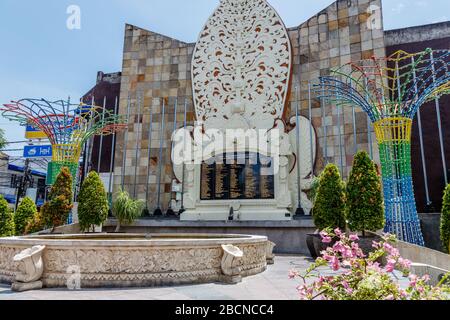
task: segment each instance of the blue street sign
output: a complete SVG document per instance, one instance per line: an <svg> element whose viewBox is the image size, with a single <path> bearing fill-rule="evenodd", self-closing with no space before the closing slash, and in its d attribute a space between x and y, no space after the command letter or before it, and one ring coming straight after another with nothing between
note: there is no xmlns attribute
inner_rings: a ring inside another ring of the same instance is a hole
<svg viewBox="0 0 450 320"><path fill-rule="evenodd" d="M41 158L52 157L52 146L50 145L47 145L43 146L25 146L24 149L24 158Z"/></svg>

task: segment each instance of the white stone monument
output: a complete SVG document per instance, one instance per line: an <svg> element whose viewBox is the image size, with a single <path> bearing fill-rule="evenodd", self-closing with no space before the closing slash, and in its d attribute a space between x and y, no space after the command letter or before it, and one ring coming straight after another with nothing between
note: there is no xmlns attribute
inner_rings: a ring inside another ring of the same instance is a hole
<svg viewBox="0 0 450 320"><path fill-rule="evenodd" d="M227 220L250 221L282 221L291 220L297 204L297 193L293 188L297 181L297 143L287 131L284 115L291 82L292 50L288 32L276 11L264 0L223 0L210 18L201 32L193 53L192 68L193 95L197 121L196 126L187 128L188 133L179 130L174 136L183 136L183 163L173 158L175 175L183 185L184 196L183 205L186 211L181 215L181 221L223 221ZM313 165L309 159L300 172L306 178L311 174ZM310 136L302 135L302 145L310 149ZM204 164L212 159L225 159L223 164ZM310 202L302 192L302 203L310 207ZM306 121L308 133L311 125L307 119L302 118L302 123ZM174 143L172 155L180 155ZM251 166L249 158L257 156ZM308 187L306 179L302 189ZM315 133L313 143L315 149Z"/></svg>

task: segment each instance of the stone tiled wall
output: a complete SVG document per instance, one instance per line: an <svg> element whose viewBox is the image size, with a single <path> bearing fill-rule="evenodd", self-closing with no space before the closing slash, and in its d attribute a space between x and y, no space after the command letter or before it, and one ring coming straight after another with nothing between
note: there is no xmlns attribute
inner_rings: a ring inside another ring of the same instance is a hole
<svg viewBox="0 0 450 320"><path fill-rule="evenodd" d="M161 204L165 210L172 196L170 192L173 178L170 157L170 138L174 125L174 104L178 97L177 126L181 127L184 116L184 100L188 99L188 122L193 123L195 115L192 103L192 93L190 77L191 61L194 44L190 44L132 26L126 25L121 89L120 114L126 114L130 103L130 122L128 133L119 133L116 152L114 190L119 190L122 183L122 171L125 190L138 198L145 199L147 183L149 187L149 207L151 211L156 207L159 154L159 143L162 115L162 96L167 102L162 162L163 168L161 185L162 195ZM331 5L298 27L289 29L294 55L292 87L286 115L294 115L298 98L301 114L309 118L308 81L315 83L320 75L327 75L331 69L351 61L374 56L385 56L384 39L384 30L371 30L367 27L368 9L371 4L381 7L381 0L342 0ZM353 158L354 150L353 121L351 108L345 108L341 114L341 128L337 126L338 122L337 109L332 106L326 106L326 117L328 154L326 159L339 165L341 157L338 131L341 129L342 151L344 175L348 174ZM312 121L318 135L319 144L316 167L316 174L324 167L325 131L319 100L312 99ZM357 148L369 150L367 122L367 118L362 111L356 109ZM148 141L150 114L153 113L152 142ZM379 159L374 133L372 135L374 158ZM294 89L297 82L301 80L301 91L299 99ZM150 163L150 178L146 180L148 163ZM140 104L143 116L138 118ZM149 160L148 153L149 144L151 148L151 155ZM139 151L136 159L136 146ZM122 165L125 157L125 166Z"/></svg>
<svg viewBox="0 0 450 320"><path fill-rule="evenodd" d="M309 104L308 81L313 86L320 76L329 75L331 68L336 68L351 61L356 61L374 56L385 57L384 33L383 28L370 30L367 22L370 17L369 6L376 6L381 7L381 0L342 0L334 3L304 23L298 28L289 28L290 36L294 51L294 64L292 88L290 99L291 106L290 114L294 117L297 100L300 100L300 114L309 118ZM320 101L314 98L314 93L312 93L312 121L317 133L319 145L315 170L316 175L323 169L327 161L341 166L341 143L343 151L342 155L343 173L345 177L349 175L355 150L373 151L374 160L379 162L379 155L375 136L372 126L370 138L368 132L368 120L366 114L361 110L355 109L356 137L357 148L354 143L353 112L351 107L338 108L327 104L325 108L326 118L323 119ZM301 88L300 95L295 93L295 88L301 81ZM327 142L325 142L325 130L327 135ZM372 149L369 144L370 139L372 143Z"/></svg>
<svg viewBox="0 0 450 320"><path fill-rule="evenodd" d="M155 209L157 201L159 164L159 152L162 122L163 96L166 104L165 112L161 178L161 206L166 210L171 197L171 185L173 176L170 158L171 134L173 130L175 119L174 115L175 103L178 98L177 111L177 127L181 127L184 120L184 101L188 100L188 119L191 123L194 118L194 110L192 104L192 94L190 77L191 59L194 44L188 44L148 31L132 26L126 25L120 103L120 114L127 114L130 104L130 121L129 130L118 135L118 139L115 163L114 191L118 191L121 187L123 181L125 190L137 198L146 200L147 184L149 188L149 210ZM149 143L150 117L153 112L152 133L152 141ZM148 163L150 166L150 175L147 182ZM150 145L151 151L150 159L148 157L148 149ZM139 151L136 159L136 147ZM139 118L139 109L142 110Z"/></svg>

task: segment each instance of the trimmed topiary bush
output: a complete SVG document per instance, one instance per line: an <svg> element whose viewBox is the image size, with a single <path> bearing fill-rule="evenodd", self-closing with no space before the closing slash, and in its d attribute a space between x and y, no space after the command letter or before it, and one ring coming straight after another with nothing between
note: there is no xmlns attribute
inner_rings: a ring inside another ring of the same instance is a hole
<svg viewBox="0 0 450 320"><path fill-rule="evenodd" d="M446 251L450 254L450 186L449 184L446 188L443 199L443 203L441 219L440 232L442 243Z"/></svg>
<svg viewBox="0 0 450 320"><path fill-rule="evenodd" d="M329 228L333 229L338 228L345 229L345 185L341 178L339 171L336 165L332 164L328 164L322 173L319 180L319 185L315 199L315 204L313 210L313 217L315 225L321 230Z"/></svg>
<svg viewBox="0 0 450 320"><path fill-rule="evenodd" d="M25 229L24 234L26 235L34 233L37 233L45 229L46 225L44 220L42 211L43 211L41 207L41 211L36 213L27 225Z"/></svg>
<svg viewBox="0 0 450 320"><path fill-rule="evenodd" d="M1 194L0 197L0 237L9 237L14 236L15 229L14 224L14 219L13 214L9 208L7 202Z"/></svg>
<svg viewBox="0 0 450 320"><path fill-rule="evenodd" d="M32 221L34 217L37 213L37 209L35 204L33 200L29 197L25 197L20 204L14 216L15 230L15 235L24 235L27 225Z"/></svg>
<svg viewBox="0 0 450 320"><path fill-rule="evenodd" d="M360 151L355 156L349 180L347 184L346 216L348 225L351 231L356 232L362 232L365 237L365 231L370 231L375 232L384 228L385 222L385 218L383 202L382 185L374 163L365 151Z"/></svg>
<svg viewBox="0 0 450 320"><path fill-rule="evenodd" d="M116 227L116 232L119 232L120 228L123 223L127 223L131 224L134 220L141 216L144 206L144 202L140 200L136 200L132 199L128 193L124 191L118 192L118 194L112 208L113 214L118 220L117 229Z"/></svg>
<svg viewBox="0 0 450 320"><path fill-rule="evenodd" d="M82 185L80 193L78 197L78 216L81 230L84 231L91 229L95 232L95 226L103 224L107 220L109 208L107 196L103 183L97 173L93 171L89 173Z"/></svg>
<svg viewBox="0 0 450 320"><path fill-rule="evenodd" d="M73 206L72 176L68 168L63 167L49 193L48 202L46 202L42 208L42 217L46 226L53 228L64 225Z"/></svg>

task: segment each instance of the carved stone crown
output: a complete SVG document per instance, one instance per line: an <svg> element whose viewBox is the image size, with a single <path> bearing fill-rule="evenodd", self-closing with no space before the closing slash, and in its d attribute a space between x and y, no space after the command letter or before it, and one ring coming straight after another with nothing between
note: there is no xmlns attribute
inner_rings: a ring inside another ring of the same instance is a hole
<svg viewBox="0 0 450 320"><path fill-rule="evenodd" d="M220 129L237 128L268 129L272 128L276 119L281 118L284 111L289 86L292 54L291 45L287 30L277 12L264 0L222 0L219 6L207 22L200 35L193 54L192 67L193 93L197 117L198 121L203 123L206 128Z"/></svg>

